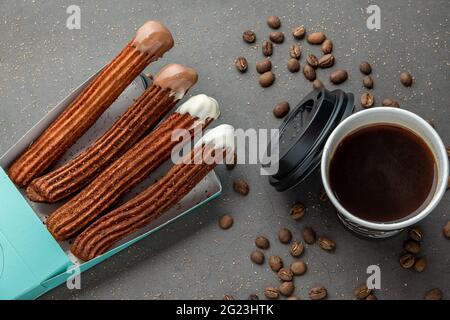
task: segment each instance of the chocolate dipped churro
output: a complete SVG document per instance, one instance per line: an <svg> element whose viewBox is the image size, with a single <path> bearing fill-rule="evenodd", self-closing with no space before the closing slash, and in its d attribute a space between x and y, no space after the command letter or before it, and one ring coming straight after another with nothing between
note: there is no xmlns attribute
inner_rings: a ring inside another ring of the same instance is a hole
<svg viewBox="0 0 450 320"><path fill-rule="evenodd" d="M85 188L78 194L50 215L46 222L48 229L57 240L65 240L74 236L103 213L125 193L144 179L170 157L173 148L179 144L178 140L172 139L172 134L178 129L183 129L192 138L197 128L206 126L220 115L217 101L205 95L197 95L190 99L178 108L176 112L168 117L165 121L126 152L99 175Z"/></svg>
<svg viewBox="0 0 450 320"><path fill-rule="evenodd" d="M84 187L102 171L115 160L130 148L147 132L160 121L197 81L198 77L194 70L177 64L170 64L163 68L155 78L153 85L146 89L136 102L117 120L109 130L83 152L61 167L41 177L34 179L27 188L27 196L31 201L52 203L68 196Z"/></svg>
<svg viewBox="0 0 450 320"><path fill-rule="evenodd" d="M141 228L151 223L169 209L175 205L197 185L215 166L220 159L217 155L222 157L226 154L234 155L234 128L228 125L221 125L207 133L196 145L186 159L172 167L167 174L140 194L126 203L97 220L76 238L71 248L72 253L80 259L86 261L94 258L104 253L120 240Z"/></svg>
<svg viewBox="0 0 450 320"><path fill-rule="evenodd" d="M102 114L118 97L124 90L144 69L147 65L161 57L167 51L172 48L174 43L170 31L161 23L154 21L149 21L138 30L134 38L118 55L112 62L105 67L64 111L18 159L11 166L8 171L9 176L14 183L20 187L26 186L36 177L40 175L60 158L95 122Z"/></svg>

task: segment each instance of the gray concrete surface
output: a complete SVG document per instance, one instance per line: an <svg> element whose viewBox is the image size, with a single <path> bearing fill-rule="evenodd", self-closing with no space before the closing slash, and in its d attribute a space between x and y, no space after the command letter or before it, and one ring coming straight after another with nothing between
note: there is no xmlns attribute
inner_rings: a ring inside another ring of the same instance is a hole
<svg viewBox="0 0 450 320"><path fill-rule="evenodd" d="M2 0L0 6L0 153L4 152L54 105L80 83L114 56L133 35L137 27L149 19L162 20L173 32L177 44L171 52L148 69L154 73L165 63L176 62L192 66L199 71L200 81L189 94L206 93L218 99L222 109L221 123L230 123L239 128L275 128L281 123L270 114L274 104L283 98L294 104L312 87L300 74L289 74L285 68L289 45L294 42L290 35L290 28L303 23L309 31L323 31L335 42L336 67L349 69L350 79L340 87L359 95L362 91L358 62L364 59L373 63L377 106L385 95L399 99L402 107L434 121L445 143L450 144L449 41L449 1L398 1L378 0L382 18L381 30L371 31L366 28L366 8L372 1L132 1L82 1L78 0L48 1L24 1ZM352 290L365 279L367 265L378 264L382 272L382 289L375 293L381 299L421 299L429 288L440 287L446 298L450 298L450 242L442 237L441 228L450 218L450 192L446 194L442 202L432 215L420 224L426 233L422 252L429 262L428 269L421 274L402 269L397 262L406 234L384 241L371 241L357 238L340 225L330 204L319 202L320 179L317 174L301 186L288 192L278 193L271 189L266 177L260 176L258 166L238 166L232 173L222 168L217 169L224 186L224 194L218 199L84 274L82 278L82 290L70 291L63 286L45 295L43 299L221 299L225 292L243 300L251 293L262 294L264 288L279 282L267 266L253 266L248 257L254 246L254 238L262 233L272 241L267 255L278 254L290 263L288 248L276 240L277 229L288 226L299 239L303 227L308 225L337 241L337 251L331 254L323 251L316 245L307 247L303 258L310 266L307 274L296 279L296 295L306 299L309 286L322 283L328 290L330 299L353 299ZM284 44L276 45L273 59L277 80L273 86L264 90L257 83L255 63L261 57L260 44L269 32L264 20L271 14L280 16L287 36ZM81 9L81 30L69 30L65 27L67 6L77 4ZM303 201L308 207L306 217L298 222L291 220L287 213L295 201ZM250 196L243 197L232 191L231 184L236 177L246 178L251 186ZM250 64L250 72L241 75L234 69L233 60L238 55L246 56ZM218 228L217 218L224 213L234 215L235 225L227 232ZM413 87L409 89L399 85L398 76L402 70L408 70L416 77ZM254 29L259 39L254 46L242 43L241 34L246 29ZM301 40L303 50L302 65L307 52L320 52ZM326 76L329 71L319 71L319 78L331 87Z"/></svg>

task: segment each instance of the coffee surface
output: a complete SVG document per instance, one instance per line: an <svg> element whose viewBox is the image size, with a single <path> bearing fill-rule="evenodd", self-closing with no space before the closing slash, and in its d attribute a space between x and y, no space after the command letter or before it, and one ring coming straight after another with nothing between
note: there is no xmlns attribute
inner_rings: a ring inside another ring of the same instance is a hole
<svg viewBox="0 0 450 320"><path fill-rule="evenodd" d="M415 213L422 209L430 200L436 184L436 165L434 155L424 140L413 132L403 127L387 124L381 124L362 128L344 138L337 148L330 163L329 174L331 187L338 200L350 213L363 219L378 222L385 222L398 220Z"/></svg>

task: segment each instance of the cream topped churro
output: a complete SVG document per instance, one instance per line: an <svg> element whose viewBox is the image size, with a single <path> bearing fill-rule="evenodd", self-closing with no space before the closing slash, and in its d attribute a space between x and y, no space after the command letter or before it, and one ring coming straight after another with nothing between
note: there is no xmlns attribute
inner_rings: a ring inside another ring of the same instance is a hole
<svg viewBox="0 0 450 320"><path fill-rule="evenodd" d="M192 138L196 129L200 126L204 128L213 120L219 116L219 110L217 102L212 98L205 95L199 95L191 98L181 106L159 126L130 149L107 168L77 195L50 215L46 223L49 230L56 239L63 240L73 237L102 214L125 193L144 179L170 157L173 148L178 145L179 141L172 139L172 133L179 129L186 129Z"/></svg>
<svg viewBox="0 0 450 320"><path fill-rule="evenodd" d="M171 110L176 103L197 81L198 76L194 70L178 64L171 64L164 67L155 78L153 85L146 89L137 101L116 121L112 127L93 144L75 158L64 165L49 173L33 180L27 189L27 195L30 200L40 202L54 202L66 197L81 189L85 186L110 164L130 148Z"/></svg>
<svg viewBox="0 0 450 320"><path fill-rule="evenodd" d="M124 90L144 69L147 65L156 60L173 47L174 42L170 31L161 23L154 21L149 21L138 30L134 38L119 54L115 59L102 70L99 74L78 96L64 111L18 159L12 164L8 171L9 176L14 183L21 187L27 186L33 179L40 175L60 158L95 122L102 114L118 97Z"/></svg>

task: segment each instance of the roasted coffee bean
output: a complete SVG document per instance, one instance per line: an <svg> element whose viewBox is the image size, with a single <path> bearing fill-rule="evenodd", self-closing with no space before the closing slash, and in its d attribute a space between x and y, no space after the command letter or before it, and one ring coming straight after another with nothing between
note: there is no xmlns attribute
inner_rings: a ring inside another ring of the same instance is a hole
<svg viewBox="0 0 450 320"><path fill-rule="evenodd" d="M303 73L306 79L310 81L314 81L316 78L316 73L314 68L308 64L305 64L303 68Z"/></svg>
<svg viewBox="0 0 450 320"><path fill-rule="evenodd" d="M282 118L286 116L289 112L290 110L290 106L288 102L286 101L281 101L283 102L279 102L275 107L274 106L273 113L276 118Z"/></svg>
<svg viewBox="0 0 450 320"><path fill-rule="evenodd" d="M327 55L323 55L319 60L319 64L318 64L320 68L328 68L333 66L335 62L335 57L331 54L325 54Z"/></svg>
<svg viewBox="0 0 450 320"><path fill-rule="evenodd" d="M274 43L279 44L284 42L284 33L279 31L274 31L269 33L269 39Z"/></svg>
<svg viewBox="0 0 450 320"><path fill-rule="evenodd" d="M248 30L244 32L242 36L243 40L248 43L254 43L256 39L256 35L253 31L249 30Z"/></svg>
<svg viewBox="0 0 450 320"><path fill-rule="evenodd" d="M319 245L322 249L327 251L331 251L335 250L336 245L334 241L325 237L319 237L318 239Z"/></svg>
<svg viewBox="0 0 450 320"><path fill-rule="evenodd" d="M395 100L388 98L384 98L382 102L382 106L391 107L397 108L400 107L399 103Z"/></svg>
<svg viewBox="0 0 450 320"><path fill-rule="evenodd" d="M316 68L318 67L319 63L319 59L313 54L308 54L307 59L306 57L306 61L311 67Z"/></svg>
<svg viewBox="0 0 450 320"><path fill-rule="evenodd" d="M368 89L372 89L374 85L374 83L373 79L370 75L366 75L365 77L364 75L363 82L363 86L367 88Z"/></svg>
<svg viewBox="0 0 450 320"><path fill-rule="evenodd" d="M319 200L322 202L327 202L329 200L328 196L325 191L326 190L322 189L321 190L319 194Z"/></svg>
<svg viewBox="0 0 450 320"><path fill-rule="evenodd" d="M265 259L264 255L261 251L257 250L256 250L252 252L250 256L251 261L256 264L263 264Z"/></svg>
<svg viewBox="0 0 450 320"><path fill-rule="evenodd" d="M429 290L425 295L425 300L442 300L443 296L443 295L442 291L438 288L436 288Z"/></svg>
<svg viewBox="0 0 450 320"><path fill-rule="evenodd" d="M245 57L239 57L235 59L235 66L237 70L243 73L247 71L248 65L247 61Z"/></svg>
<svg viewBox="0 0 450 320"><path fill-rule="evenodd" d="M278 299L279 297L279 290L277 288L273 287L267 287L264 292L266 298L271 299Z"/></svg>
<svg viewBox="0 0 450 320"><path fill-rule="evenodd" d="M272 64L270 60L264 59L266 60L259 61L256 65L256 69L259 74L262 74L271 70L272 68Z"/></svg>
<svg viewBox="0 0 450 320"><path fill-rule="evenodd" d="M306 209L305 211L305 207L303 203L297 202L299 203L294 204L290 211L290 217L294 219L295 220L300 220L304 216Z"/></svg>
<svg viewBox="0 0 450 320"><path fill-rule="evenodd" d="M223 296L223 300L235 300L235 299L232 295L228 294L226 294Z"/></svg>
<svg viewBox="0 0 450 320"><path fill-rule="evenodd" d="M295 241L291 243L290 248L290 254L294 257L298 257L302 255L304 250L304 246L302 242L298 241Z"/></svg>
<svg viewBox="0 0 450 320"><path fill-rule="evenodd" d="M290 297L293 293L295 289L295 287L292 281L287 281L289 282L284 282L280 284L279 289L280 294L286 297Z"/></svg>
<svg viewBox="0 0 450 320"><path fill-rule="evenodd" d="M259 300L259 296L255 294L250 294L248 298L248 300Z"/></svg>
<svg viewBox="0 0 450 320"><path fill-rule="evenodd" d="M415 259L413 255L409 253L406 253L400 257L400 264L403 268L408 269L412 268L413 267L415 263Z"/></svg>
<svg viewBox="0 0 450 320"><path fill-rule="evenodd" d="M373 107L375 101L374 97L371 93L367 92L366 92L362 94L360 100L361 106L364 108L369 108Z"/></svg>
<svg viewBox="0 0 450 320"><path fill-rule="evenodd" d="M360 63L359 68L359 69L363 74L368 75L372 72L372 70L371 65L366 61L364 61Z"/></svg>
<svg viewBox="0 0 450 320"><path fill-rule="evenodd" d="M268 239L266 237L262 236L258 236L255 240L255 245L259 248L264 250L269 248L270 247L270 243Z"/></svg>
<svg viewBox="0 0 450 320"><path fill-rule="evenodd" d="M294 38L299 39L299 40L304 38L306 31L305 32L305 27L302 25L297 27L292 30L292 36L293 34Z"/></svg>
<svg viewBox="0 0 450 320"><path fill-rule="evenodd" d="M315 89L319 89L325 86L323 84L319 79L315 79L312 83L313 88Z"/></svg>
<svg viewBox="0 0 450 320"><path fill-rule="evenodd" d="M234 220L232 216L230 215L224 215L219 218L219 224L220 228L224 229L225 230L231 228L233 224Z"/></svg>
<svg viewBox="0 0 450 320"><path fill-rule="evenodd" d="M281 24L281 21L279 17L275 16L269 16L267 19L267 24L270 28L275 29L276 29L280 28Z"/></svg>
<svg viewBox="0 0 450 320"><path fill-rule="evenodd" d="M348 74L346 70L342 69L337 69L337 70L330 74L330 81L334 84L340 84L347 80L348 76Z"/></svg>
<svg viewBox="0 0 450 320"><path fill-rule="evenodd" d="M280 242L284 244L288 244L291 240L292 239L292 235L291 231L286 228L281 228L278 233L278 237Z"/></svg>
<svg viewBox="0 0 450 320"><path fill-rule="evenodd" d="M269 259L269 267L270 267L272 271L277 272L283 267L283 263L282 259L278 256L270 256Z"/></svg>
<svg viewBox="0 0 450 320"><path fill-rule="evenodd" d="M316 44L314 45L322 44L326 38L326 35L322 32L316 32L309 34L307 37L307 41L311 44Z"/></svg>
<svg viewBox="0 0 450 320"><path fill-rule="evenodd" d="M421 242L423 239L423 231L418 227L412 227L408 232L409 238L418 242Z"/></svg>
<svg viewBox="0 0 450 320"><path fill-rule="evenodd" d="M296 60L300 59L302 51L301 50L300 46L298 44L294 44L290 47L289 51L291 58L298 59Z"/></svg>
<svg viewBox="0 0 450 320"><path fill-rule="evenodd" d="M300 64L298 60L294 58L292 58L288 60L287 67L290 72L295 73L299 71L300 69Z"/></svg>
<svg viewBox="0 0 450 320"><path fill-rule="evenodd" d="M318 287L314 287L310 289L309 294L310 299L313 300L321 300L326 298L327 296L327 291L325 287L319 286Z"/></svg>
<svg viewBox="0 0 450 320"><path fill-rule="evenodd" d="M294 262L290 265L290 269L294 275L298 276L299 275L303 275L307 270L307 266L305 262L300 260Z"/></svg>
<svg viewBox="0 0 450 320"><path fill-rule="evenodd" d="M427 261L425 257L421 257L417 259L416 260L414 266L415 271L419 272L423 272L426 268L427 264Z"/></svg>
<svg viewBox="0 0 450 320"><path fill-rule="evenodd" d="M229 170L233 170L235 167L237 163L237 156L236 152L235 152L232 159L228 159L227 157L226 168Z"/></svg>
<svg viewBox="0 0 450 320"><path fill-rule="evenodd" d="M262 51L263 55L267 57L272 55L273 53L273 46L272 42L268 41L264 41L262 45Z"/></svg>
<svg viewBox="0 0 450 320"><path fill-rule="evenodd" d="M364 285L361 285L354 290L354 294L357 299L362 300L367 298L372 292L372 290L367 287L367 284L362 284Z"/></svg>
<svg viewBox="0 0 450 320"><path fill-rule="evenodd" d="M449 175L448 180L447 186L446 190L450 190L450 177Z"/></svg>
<svg viewBox="0 0 450 320"><path fill-rule="evenodd" d="M333 48L333 44L331 40L330 39L326 39L322 44L321 49L324 54L328 54L332 52Z"/></svg>
<svg viewBox="0 0 450 320"><path fill-rule="evenodd" d="M378 298L373 294L368 295L365 299L366 300L378 300Z"/></svg>
<svg viewBox="0 0 450 320"><path fill-rule="evenodd" d="M278 272L278 276L280 280L285 281L292 281L293 277L293 272L288 268L281 268Z"/></svg>
<svg viewBox="0 0 450 320"><path fill-rule="evenodd" d="M446 147L446 150L448 158L450 159L450 146Z"/></svg>
<svg viewBox="0 0 450 320"><path fill-rule="evenodd" d="M420 253L421 249L421 246L419 242L412 240L407 240L406 242L405 240L403 247L405 251L413 254L417 254Z"/></svg>
<svg viewBox="0 0 450 320"><path fill-rule="evenodd" d="M445 238L450 239L450 221L449 221L444 225L443 230L443 234ZM450 179L449 177L449 181L450 183Z"/></svg>
<svg viewBox="0 0 450 320"><path fill-rule="evenodd" d="M273 72L271 70L260 75L259 80L259 84L262 85L260 86L265 88L271 86L274 82L275 80L275 76Z"/></svg>
<svg viewBox="0 0 450 320"><path fill-rule="evenodd" d="M304 241L308 244L314 244L316 241L316 234L314 230L310 227L305 227L303 230L303 237Z"/></svg>
<svg viewBox="0 0 450 320"><path fill-rule="evenodd" d="M287 300L301 300L301 298L296 296L291 296L286 299Z"/></svg>
<svg viewBox="0 0 450 320"><path fill-rule="evenodd" d="M412 85L413 81L413 79L410 73L405 71L400 74L400 82L406 87L410 87Z"/></svg>
<svg viewBox="0 0 450 320"><path fill-rule="evenodd" d="M245 196L246 195L248 195L249 191L250 191L249 186L245 180L241 179L236 179L233 183L233 189L238 193Z"/></svg>

